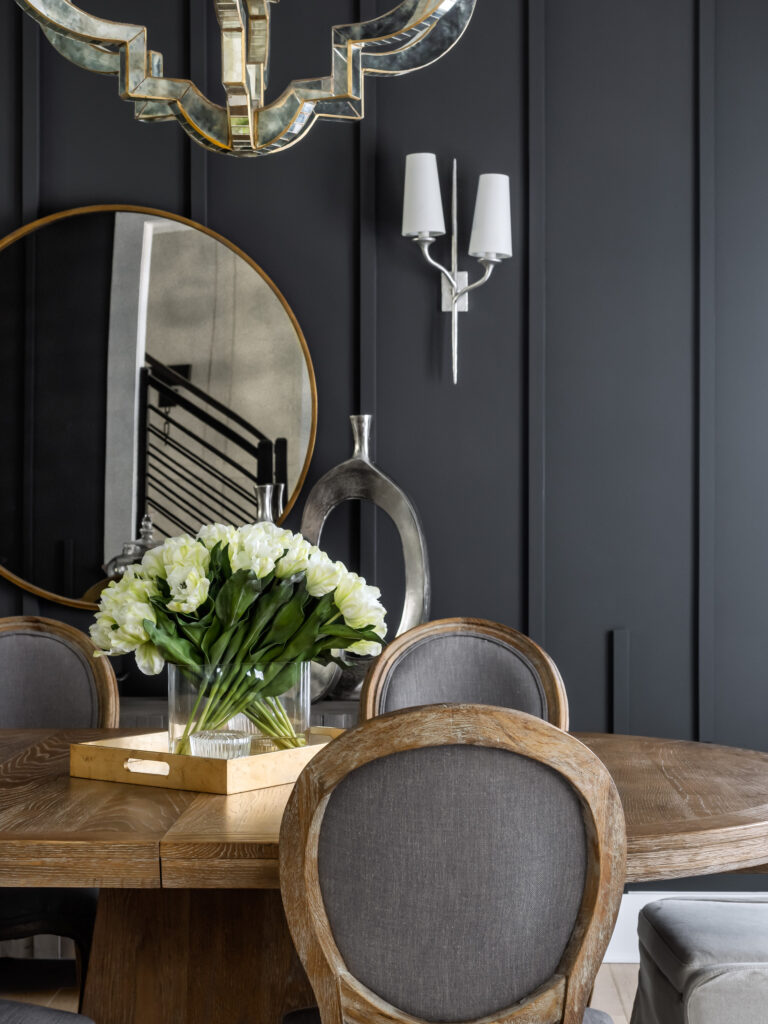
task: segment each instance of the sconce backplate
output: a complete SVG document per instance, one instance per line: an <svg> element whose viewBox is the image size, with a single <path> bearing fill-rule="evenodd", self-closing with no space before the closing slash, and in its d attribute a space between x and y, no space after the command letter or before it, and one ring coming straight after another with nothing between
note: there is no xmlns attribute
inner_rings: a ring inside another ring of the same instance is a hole
<svg viewBox="0 0 768 1024"><path fill-rule="evenodd" d="M269 60L270 6L280 0L213 0L221 32L222 48L222 79L228 104L224 108L207 98L192 81L164 77L162 54L148 48L147 29L137 25L108 21L90 15L67 0L15 0L40 25L45 36L62 55L84 69L118 77L120 97L135 104L136 118L145 121L177 120L194 140L214 151L246 156L270 154L292 145L304 136L318 118L357 120L364 116L364 80L366 75L397 76L429 65L453 47L465 30L478 0L402 0L393 10L370 21L332 27L330 75L319 79L296 79L271 103L264 102Z"/></svg>

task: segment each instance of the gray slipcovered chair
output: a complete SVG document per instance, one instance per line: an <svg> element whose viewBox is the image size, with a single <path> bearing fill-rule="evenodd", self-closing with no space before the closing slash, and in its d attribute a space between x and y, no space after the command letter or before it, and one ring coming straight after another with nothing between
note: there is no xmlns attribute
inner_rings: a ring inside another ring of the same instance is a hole
<svg viewBox="0 0 768 1024"><path fill-rule="evenodd" d="M0 999L0 1024L95 1024L92 1020L81 1015L35 1005Z"/></svg>
<svg viewBox="0 0 768 1024"><path fill-rule="evenodd" d="M678 899L670 898L646 905L639 915L640 967L637 991L630 1024L753 1024L768 1020L768 902L760 899Z"/></svg>
<svg viewBox="0 0 768 1024"><path fill-rule="evenodd" d="M475 618L451 618L424 623L395 638L369 669L362 692L360 717L363 721L401 708L443 702L470 702L511 708L533 714L563 729L568 728L568 702L562 679L554 662L533 640L508 626Z"/></svg>
<svg viewBox="0 0 768 1024"><path fill-rule="evenodd" d="M405 710L370 720L331 742L305 767L288 802L280 833L280 884L287 922L320 1008L296 1011L285 1018L286 1024L331 1024L367 1020L400 1024L417 1021L523 1021L527 1024L612 1024L607 1014L585 1008L617 915L624 880L626 839L623 811L614 783L598 758L572 736L528 714L474 704L444 704Z"/></svg>
<svg viewBox="0 0 768 1024"><path fill-rule="evenodd" d="M32 617L0 618L0 728L66 728L117 727L119 718L119 699L115 675L107 658L94 659L95 648L89 637L73 627L54 620ZM0 890L0 940L25 938L39 934L51 934L73 939L77 948L81 982L87 968L98 894L96 889L48 888L40 889L4 888Z"/></svg>

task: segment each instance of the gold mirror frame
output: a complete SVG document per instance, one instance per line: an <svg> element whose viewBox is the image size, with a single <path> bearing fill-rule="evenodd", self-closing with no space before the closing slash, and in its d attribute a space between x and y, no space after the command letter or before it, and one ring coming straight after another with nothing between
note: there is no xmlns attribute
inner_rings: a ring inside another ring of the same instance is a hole
<svg viewBox="0 0 768 1024"><path fill-rule="evenodd" d="M317 428L317 386L310 352L303 333L294 313L280 290L259 265L240 248L221 234L189 218L155 208L126 204L98 204L64 210L38 219L22 226L0 240L0 253L18 241L55 222L90 213L135 213L169 219L201 231L225 246L249 265L271 289L283 307L296 333L306 364L310 387L311 401L311 422L306 456L295 487L287 499L279 522L284 521L295 503L305 481L314 450ZM81 599L67 597L40 587L26 580L0 564L0 576L13 585L39 598L73 608L88 611L97 611L98 604Z"/></svg>

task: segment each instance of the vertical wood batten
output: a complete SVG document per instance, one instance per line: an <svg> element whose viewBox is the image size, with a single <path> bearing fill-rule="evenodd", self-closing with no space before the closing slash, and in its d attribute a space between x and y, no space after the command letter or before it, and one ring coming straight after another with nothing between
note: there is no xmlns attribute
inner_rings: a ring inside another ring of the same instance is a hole
<svg viewBox="0 0 768 1024"><path fill-rule="evenodd" d="M697 69L698 259L697 303L698 329L698 430L697 453L698 500L697 635L697 739L712 742L715 729L715 611L715 501L716 327L716 237L715 65L716 47L716 0L698 0L697 19L698 65Z"/></svg>
<svg viewBox="0 0 768 1024"><path fill-rule="evenodd" d="M376 98L379 84L369 78L366 84L365 116L358 126L358 334L358 410L360 414L370 413L374 418L371 442L371 458L376 460L377 422L377 335L378 302L376 190L377 109ZM366 579L375 580L377 575L377 512L375 506L363 501L360 511L360 572ZM374 19L379 9L374 0L358 0L358 21Z"/></svg>
<svg viewBox="0 0 768 1024"><path fill-rule="evenodd" d="M22 90L21 103L22 113L20 159L21 197L21 218L23 223L35 220L39 215L40 193L40 122L41 118L40 105L40 29L28 16L22 20Z"/></svg>
<svg viewBox="0 0 768 1024"><path fill-rule="evenodd" d="M546 0L529 0L527 8L528 34L527 124L528 136L528 226L528 308L527 312L528 400L528 524L527 564L528 586L527 633L539 643L546 645L546 548L545 544L546 478L545 420L546 404L545 381L546 361L546 78Z"/></svg>
<svg viewBox="0 0 768 1024"><path fill-rule="evenodd" d="M208 38L207 3L202 0L195 0L189 4L189 72L191 80L207 95L208 89ZM208 151L190 138L188 142L189 154L189 214L190 218L208 227Z"/></svg>
<svg viewBox="0 0 768 1024"><path fill-rule="evenodd" d="M34 578L34 518L35 484L34 478L36 325L35 320L35 239L31 238L25 246L25 306L23 372L23 415L21 481L21 507L23 530L22 575L28 579ZM39 217L40 197L40 148L41 134L40 29L28 16L22 23L21 83L22 87L21 107L22 113L20 149L21 216L22 224L35 220ZM23 613L34 614L35 609L28 606L25 598Z"/></svg>
<svg viewBox="0 0 768 1024"><path fill-rule="evenodd" d="M625 628L613 629L610 634L611 650L612 682L612 732L622 734L631 734L630 653L630 631Z"/></svg>

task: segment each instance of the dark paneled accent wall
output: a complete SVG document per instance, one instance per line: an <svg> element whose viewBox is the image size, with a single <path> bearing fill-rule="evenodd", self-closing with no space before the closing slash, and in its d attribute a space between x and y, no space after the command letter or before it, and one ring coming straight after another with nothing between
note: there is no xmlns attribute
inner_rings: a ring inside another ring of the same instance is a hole
<svg viewBox="0 0 768 1024"><path fill-rule="evenodd" d="M319 432L309 483L350 453L349 413L375 412L377 461L414 497L426 527L434 581L433 616L468 614L498 619L528 632L552 653L566 678L574 726L706 739L768 749L765 659L768 541L767 403L768 141L768 8L760 0L480 0L475 17L457 49L432 67L408 77L369 83L366 120L359 126L319 124L305 141L281 155L252 161L211 156L189 143L178 127L137 125L111 82L77 70L53 52L11 2L0 8L0 230L8 231L36 215L96 201L144 204L192 216L227 236L262 264L293 306L310 346L319 384ZM492 169L510 173L516 258L500 267L460 321L460 386L450 384L447 318L438 313L438 281L399 231L403 157L413 150L437 151L447 196L451 156L459 159L461 240L466 250L477 174ZM169 68L216 89L218 36L207 0L135 0L129 17L148 23ZM278 8L273 82L320 73L330 23L373 15L383 6L377 0L293 1ZM382 586L396 623L402 572L395 534L381 515L340 513L327 539L335 555L354 558ZM125 17L119 0L90 0L97 14ZM18 451L3 453L11 477L23 486ZM6 591L0 612L19 607ZM300 15L303 28L283 37Z"/></svg>

